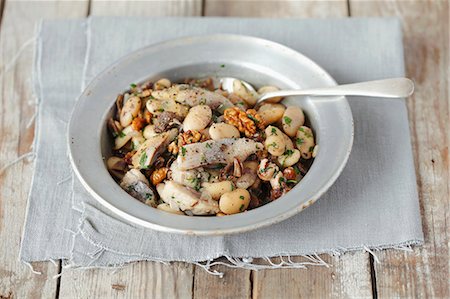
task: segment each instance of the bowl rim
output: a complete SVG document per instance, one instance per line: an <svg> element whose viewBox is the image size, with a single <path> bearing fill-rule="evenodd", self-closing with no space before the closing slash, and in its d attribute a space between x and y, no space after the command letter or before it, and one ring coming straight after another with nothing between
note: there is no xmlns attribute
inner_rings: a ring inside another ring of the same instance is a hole
<svg viewBox="0 0 450 299"><path fill-rule="evenodd" d="M264 44L293 56L293 58L301 59L318 72L332 86L337 84L331 75L313 60L301 53L291 48L276 42L262 38L252 36L236 34L226 34L221 33L217 34L194 35L171 39L145 46L126 54L107 66L104 70L100 72L85 86L83 91L77 99L72 111L67 129L67 141L69 152L69 158L71 166L77 177L83 186L96 200L122 218L133 223L162 232L175 233L193 235L223 235L247 232L283 221L297 214L317 201L335 182L342 172L348 161L354 141L354 122L350 106L345 96L339 97L348 113L350 120L351 130L345 154L339 166L333 174L320 186L318 191L306 202L290 210L285 211L278 215L274 215L269 218L259 219L259 221L243 226L228 228L224 228L213 230L209 229L181 229L150 222L132 215L118 208L105 199L92 188L82 175L78 166L74 158L74 149L71 140L71 133L74 121L75 112L81 104L80 99L89 95L91 89L107 74L126 61L140 55L153 48L162 48L182 42L191 43L199 40L210 39L229 39L251 41ZM230 218L236 215L230 215L228 216L219 218Z"/></svg>

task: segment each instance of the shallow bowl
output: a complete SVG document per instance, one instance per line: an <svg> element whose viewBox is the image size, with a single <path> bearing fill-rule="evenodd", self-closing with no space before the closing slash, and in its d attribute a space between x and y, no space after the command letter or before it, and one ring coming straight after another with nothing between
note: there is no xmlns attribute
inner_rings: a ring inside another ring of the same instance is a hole
<svg viewBox="0 0 450 299"><path fill-rule="evenodd" d="M353 142L353 121L350 108L345 97L314 98L302 97L291 97L284 100L284 104L301 106L311 123L319 149L318 153L308 173L289 193L273 202L248 212L222 217L186 216L175 215L155 209L140 202L129 195L118 185L107 171L105 158L111 155L111 141L106 126L106 121L112 114L116 96L129 88L129 84L151 79L166 77L174 82L181 81L187 77L234 77L242 79L258 87L265 85L273 85L286 89L332 86L337 84L332 77L315 63L303 55L282 45L266 40L248 36L219 34L181 38L152 45L131 53L113 64L90 83L81 95L75 107L69 124L68 137L71 163L76 174L89 193L106 207L118 215L131 222L153 229L166 232L201 235L214 235L244 232L279 222L298 213L313 204L335 181L346 164Z"/></svg>

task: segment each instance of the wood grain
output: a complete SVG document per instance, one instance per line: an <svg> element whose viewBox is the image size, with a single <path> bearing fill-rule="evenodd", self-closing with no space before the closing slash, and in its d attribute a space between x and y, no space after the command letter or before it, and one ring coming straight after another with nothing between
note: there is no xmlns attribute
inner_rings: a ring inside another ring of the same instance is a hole
<svg viewBox="0 0 450 299"><path fill-rule="evenodd" d="M357 252L353 253L347 253L339 257L334 257L322 255L322 259L332 266L330 268L314 266L304 269L269 270L261 271L257 271L253 273L253 298L372 298L372 292L369 260L366 254ZM304 258L294 258L295 261L304 261Z"/></svg>
<svg viewBox="0 0 450 299"><path fill-rule="evenodd" d="M170 267L154 262L140 262L125 267L114 274L111 270L99 269L85 271L69 270L63 269L61 279L60 293L61 298L108 298L112 297L119 298L192 298L193 265L184 263L171 263ZM131 2L119 1L109 2L93 0L90 4L90 15L148 16L181 15L190 16L201 15L201 0L153 1Z"/></svg>
<svg viewBox="0 0 450 299"><path fill-rule="evenodd" d="M251 298L252 291L251 286L251 270L236 269L232 269L225 266L215 266L214 269L225 274L222 278L209 274L196 265L195 269L193 297L198 299L207 298L231 298L235 299L242 298Z"/></svg>
<svg viewBox="0 0 450 299"><path fill-rule="evenodd" d="M427 298L450 298L449 267L450 254L449 247L450 238L449 151L449 67L449 1L350 1L351 16L397 16L403 20L405 55L407 75L414 79L416 86L415 94L407 101L418 182L423 226L425 237L425 245L411 253L389 250L378 253L381 263L375 267L378 294L380 298L404 297Z"/></svg>
<svg viewBox="0 0 450 299"><path fill-rule="evenodd" d="M202 10L202 0L172 0L168 1L164 0L140 1L113 1L91 0L90 9L90 14L100 16L201 16Z"/></svg>
<svg viewBox="0 0 450 299"><path fill-rule="evenodd" d="M347 16L347 4L346 0L323 1L309 1L287 0L265 0L261 1L255 0L206 0L204 10L206 16L222 16L245 17L267 17L271 18L280 17L310 17L319 18L341 16Z"/></svg>
<svg viewBox="0 0 450 299"><path fill-rule="evenodd" d="M193 278L192 267L190 264L182 263L173 263L169 265L164 265L159 263L147 262L139 262L124 267L116 271L104 269L80 270L72 269L67 272L64 268L61 283L60 298L169 298L192 298L192 283Z"/></svg>
<svg viewBox="0 0 450 299"><path fill-rule="evenodd" d="M36 25L40 18L69 17L83 16L87 10L87 2L52 2L40 3L7 1L4 6L0 35L0 88L1 92L0 105L0 168L20 155L29 151L34 135L34 128L25 128L34 112L34 105L30 105L29 101L33 101L31 81L31 73L33 62L33 40ZM21 231L24 221L28 193L33 168L33 164L23 160L8 168L0 178L0 298L54 298L56 293L57 280L52 277L58 273L58 267L50 263L33 263L35 270L41 271L43 275L35 275L23 264L19 262L18 258L21 236ZM20 55L14 64L13 59L16 55ZM19 51L27 41L28 46Z"/></svg>

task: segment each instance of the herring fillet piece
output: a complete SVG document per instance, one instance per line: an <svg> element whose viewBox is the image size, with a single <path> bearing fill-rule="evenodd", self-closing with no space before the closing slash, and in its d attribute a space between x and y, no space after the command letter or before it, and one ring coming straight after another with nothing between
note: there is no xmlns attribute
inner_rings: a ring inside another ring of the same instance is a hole
<svg viewBox="0 0 450 299"><path fill-rule="evenodd" d="M162 200L170 205L170 207L177 210L186 211L191 211L195 215L209 215L218 213L219 209L218 202L210 198L201 198L200 194L195 193L186 187L177 183L173 181L167 181L164 183L162 183L157 186L157 190Z"/></svg>
<svg viewBox="0 0 450 299"><path fill-rule="evenodd" d="M136 152L132 157L132 164L134 168L140 169L144 169L151 165L160 154L165 150L168 145L178 134L178 129L175 128L168 131L154 136L148 139L143 143L139 147Z"/></svg>
<svg viewBox="0 0 450 299"><path fill-rule="evenodd" d="M153 91L152 94L153 97L159 100L167 100L172 99L179 103L193 107L199 105L208 105L212 109L217 109L221 111L234 106L232 102L221 94L214 92L201 88L184 84L178 84L166 89L158 91Z"/></svg>
<svg viewBox="0 0 450 299"><path fill-rule="evenodd" d="M249 156L264 148L263 144L247 138L224 138L226 139L215 140L210 140L200 143L195 143L183 146L180 150L177 160L178 167L182 170L187 170L202 166L214 164L228 164L233 163L234 157L242 161L246 160Z"/></svg>

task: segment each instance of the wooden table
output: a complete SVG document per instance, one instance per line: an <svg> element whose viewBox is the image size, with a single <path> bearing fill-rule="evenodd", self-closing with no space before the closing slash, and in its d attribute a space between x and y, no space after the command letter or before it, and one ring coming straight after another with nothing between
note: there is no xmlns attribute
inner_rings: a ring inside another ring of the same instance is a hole
<svg viewBox="0 0 450 299"><path fill-rule="evenodd" d="M337 257L321 256L331 267L314 267L307 270L271 270L259 271L220 269L226 273L223 279L209 275L199 267L183 263L167 265L150 262L138 262L114 273L110 270L73 270L61 269L61 261L56 266L49 262L33 263L33 267L43 275L34 275L18 259L22 228L33 168L33 164L23 159L0 174L0 298L176 298L278 298L351 297L364 298L419 297L450 298L449 247L450 243L449 146L449 1L360 1L354 0L316 1L257 1L189 0L131 2L111 2L95 0L37 2L0 0L0 79L0 168L30 150L34 133L34 125L26 127L34 113L31 77L33 58L33 39L36 22L42 18L80 18L90 15L190 16L293 17L320 17L397 16L403 20L407 74L417 83L416 94L407 100L420 199L420 204L426 244L412 252L388 250L377 253L380 263L376 263L368 253L358 252Z"/></svg>

